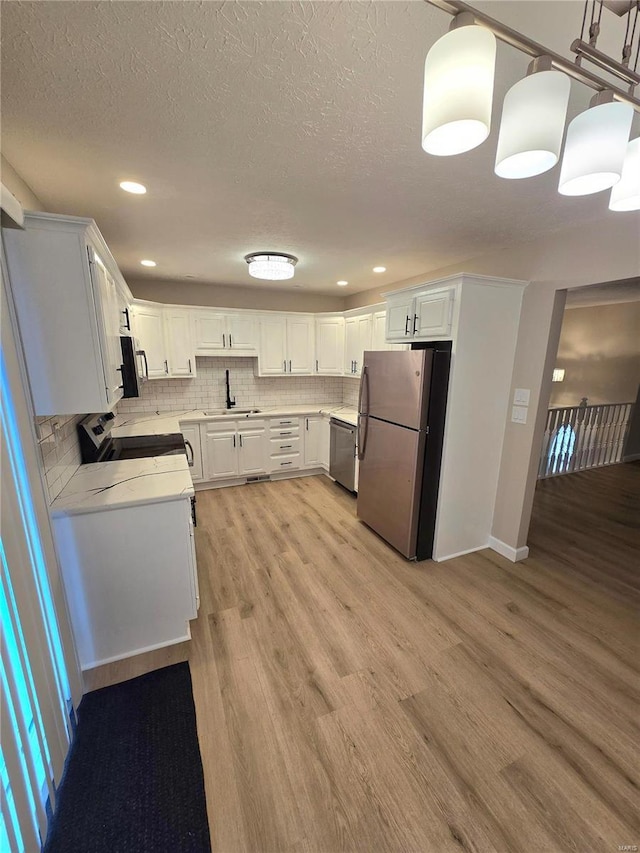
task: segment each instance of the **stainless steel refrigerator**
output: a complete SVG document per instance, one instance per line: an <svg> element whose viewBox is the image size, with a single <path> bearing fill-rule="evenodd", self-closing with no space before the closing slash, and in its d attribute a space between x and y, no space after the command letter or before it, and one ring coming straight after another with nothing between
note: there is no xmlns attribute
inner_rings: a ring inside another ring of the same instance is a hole
<svg viewBox="0 0 640 853"><path fill-rule="evenodd" d="M445 419L451 348L450 342L442 342L409 351L365 352L359 395L358 447L359 469L357 510L359 518L408 559L428 559L432 556Z"/></svg>

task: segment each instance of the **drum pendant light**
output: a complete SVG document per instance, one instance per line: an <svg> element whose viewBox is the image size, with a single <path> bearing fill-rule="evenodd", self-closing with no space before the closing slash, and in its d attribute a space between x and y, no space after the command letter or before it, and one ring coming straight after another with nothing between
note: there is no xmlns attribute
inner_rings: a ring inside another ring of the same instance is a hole
<svg viewBox="0 0 640 853"><path fill-rule="evenodd" d="M588 195L611 187L620 180L628 142L634 110L630 104L612 100L612 93L602 92L592 99L590 108L575 117L568 127L559 183L559 192L564 195L573 196Z"/></svg>
<svg viewBox="0 0 640 853"><path fill-rule="evenodd" d="M422 147L428 153L440 156L447 156L466 152L480 145L489 136L493 94L496 53L496 38L489 29L475 25L473 16L463 12L452 21L453 28L436 42L428 53L425 63L422 135Z"/></svg>
<svg viewBox="0 0 640 853"><path fill-rule="evenodd" d="M498 176L509 179L521 179L544 173L557 164L561 149L570 90L570 80L565 74L551 68L551 61L543 57L530 64L528 75L511 87L505 96L496 155L495 172Z"/></svg>
<svg viewBox="0 0 640 853"><path fill-rule="evenodd" d="M615 211L628 211L640 209L640 136L628 143L620 181L612 187L609 209Z"/></svg>

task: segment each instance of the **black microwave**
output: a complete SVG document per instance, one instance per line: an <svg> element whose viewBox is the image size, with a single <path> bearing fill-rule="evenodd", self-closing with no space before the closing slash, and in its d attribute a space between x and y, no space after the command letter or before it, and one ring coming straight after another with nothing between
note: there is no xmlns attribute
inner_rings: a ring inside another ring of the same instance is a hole
<svg viewBox="0 0 640 853"><path fill-rule="evenodd" d="M139 397L141 392L141 386L148 378L148 365L146 353L139 345L136 339L128 336L121 336L123 394L123 398Z"/></svg>

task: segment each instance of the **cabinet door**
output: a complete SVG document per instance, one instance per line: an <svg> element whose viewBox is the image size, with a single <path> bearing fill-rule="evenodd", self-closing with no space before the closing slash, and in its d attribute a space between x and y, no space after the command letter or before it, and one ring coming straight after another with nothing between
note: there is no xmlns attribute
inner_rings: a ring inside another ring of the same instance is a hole
<svg viewBox="0 0 640 853"><path fill-rule="evenodd" d="M108 406L113 406L122 396L123 392L122 383L122 359L120 337L119 305L115 282L96 253L91 250L91 272L97 310L101 352Z"/></svg>
<svg viewBox="0 0 640 853"><path fill-rule="evenodd" d="M268 448L265 446L268 440L266 436L266 432L263 428L262 430L242 430L238 433L239 453L239 460L238 471L240 475L251 475L265 473L267 469Z"/></svg>
<svg viewBox="0 0 640 853"><path fill-rule="evenodd" d="M319 443L320 444L319 459L321 465L327 470L329 470L330 458L330 418L322 416L319 429L320 440Z"/></svg>
<svg viewBox="0 0 640 853"><path fill-rule="evenodd" d="M286 317L286 328L287 352L286 356L288 373L302 375L309 375L313 373L314 331L314 318Z"/></svg>
<svg viewBox="0 0 640 853"><path fill-rule="evenodd" d="M371 315L357 317L357 348L355 354L355 368L354 373L359 376L361 374L365 350L371 349L372 320Z"/></svg>
<svg viewBox="0 0 640 853"><path fill-rule="evenodd" d="M371 349L375 351L385 351L391 347L386 341L386 311L377 311L372 316L372 332Z"/></svg>
<svg viewBox="0 0 640 853"><path fill-rule="evenodd" d="M180 429L187 445L187 456L191 477L193 482L197 482L203 480L203 464L201 448L201 437L199 424L184 425L180 424Z"/></svg>
<svg viewBox="0 0 640 853"><path fill-rule="evenodd" d="M228 342L226 324L226 314L202 310L192 312L193 321L195 353L199 355L216 355L228 348Z"/></svg>
<svg viewBox="0 0 640 853"><path fill-rule="evenodd" d="M415 301L414 330L415 337L434 337L449 336L451 329L451 319L454 290L449 290L430 293L418 296Z"/></svg>
<svg viewBox="0 0 640 853"><path fill-rule="evenodd" d="M358 317L348 317L345 322L345 356L344 373L348 375L355 375L355 364L358 357L359 333Z"/></svg>
<svg viewBox="0 0 640 853"><path fill-rule="evenodd" d="M411 338L412 334L412 325L414 314L414 302L413 298L405 297L395 299L389 299L387 302L386 317L386 340L405 341Z"/></svg>
<svg viewBox="0 0 640 853"><path fill-rule="evenodd" d="M286 360L286 318L277 316L260 319L260 328L259 373L263 375L282 375L287 372L288 364Z"/></svg>
<svg viewBox="0 0 640 853"><path fill-rule="evenodd" d="M148 367L148 379L167 378L169 372L167 351L166 353L162 308L136 306L134 310L134 325L139 342L146 355Z"/></svg>
<svg viewBox="0 0 640 853"><path fill-rule="evenodd" d="M319 467L321 464L321 428L324 418L319 415L317 416L309 416L304 419L305 428L304 433L304 463L305 467Z"/></svg>
<svg viewBox="0 0 640 853"><path fill-rule="evenodd" d="M231 431L206 432L206 480L212 480L238 476L238 455L237 438L235 430Z"/></svg>
<svg viewBox="0 0 640 853"><path fill-rule="evenodd" d="M195 354L193 346L191 330L191 320L189 312L185 310L165 310L165 329L168 346L168 354L169 374L174 377L186 377L195 376Z"/></svg>
<svg viewBox="0 0 640 853"><path fill-rule="evenodd" d="M120 335L127 336L132 336L132 329L131 306L128 295L125 292L117 283L116 289L118 304L119 326Z"/></svg>
<svg viewBox="0 0 640 853"><path fill-rule="evenodd" d="M227 340L230 347L233 351L252 353L256 352L258 343L257 326L257 321L255 317L250 315L236 315L230 314L227 319Z"/></svg>
<svg viewBox="0 0 640 853"><path fill-rule="evenodd" d="M324 375L342 375L344 371L344 320L341 316L331 318L317 318L315 329L315 343L316 349L315 372Z"/></svg>

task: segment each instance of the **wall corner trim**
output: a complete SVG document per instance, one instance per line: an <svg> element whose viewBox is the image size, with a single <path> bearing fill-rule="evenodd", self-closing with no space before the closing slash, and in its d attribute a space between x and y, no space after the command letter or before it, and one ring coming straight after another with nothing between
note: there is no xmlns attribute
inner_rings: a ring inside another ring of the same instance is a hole
<svg viewBox="0 0 640 853"><path fill-rule="evenodd" d="M513 562L517 562L526 559L529 555L529 550L528 546L523 546L516 549L495 537L491 536L489 540L489 547L501 555Z"/></svg>

